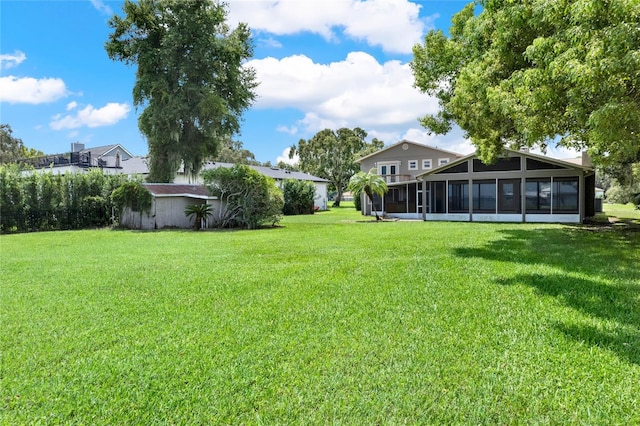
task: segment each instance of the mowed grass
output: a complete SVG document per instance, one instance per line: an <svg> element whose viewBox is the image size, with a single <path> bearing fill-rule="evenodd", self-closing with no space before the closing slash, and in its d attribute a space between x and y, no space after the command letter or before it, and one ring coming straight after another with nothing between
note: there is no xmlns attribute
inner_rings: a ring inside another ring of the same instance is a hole
<svg viewBox="0 0 640 426"><path fill-rule="evenodd" d="M431 223L416 221L373 222L347 207L310 216L286 217L280 228L251 231L198 232L184 231L139 232L103 230L12 235L0 237L2 280L0 296L0 421L5 424L457 424L640 424L640 232L601 227L523 224Z"/></svg>
<svg viewBox="0 0 640 426"><path fill-rule="evenodd" d="M635 207L632 203L624 204L617 204L603 203L603 208L605 215L612 216L618 219L623 220L633 220L640 221L640 210Z"/></svg>

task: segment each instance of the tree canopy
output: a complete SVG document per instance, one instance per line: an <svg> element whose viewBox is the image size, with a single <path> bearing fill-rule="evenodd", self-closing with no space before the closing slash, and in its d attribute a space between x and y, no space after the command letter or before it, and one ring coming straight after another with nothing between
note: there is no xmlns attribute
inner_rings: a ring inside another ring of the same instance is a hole
<svg viewBox="0 0 640 426"><path fill-rule="evenodd" d="M242 113L249 107L255 97L255 70L242 66L243 61L251 57L253 52L250 30L244 23L231 31L226 22L227 11L224 4L207 0L126 0L123 6L124 17L115 15L108 21L112 31L105 46L109 58L137 66L136 79L133 91L134 106L145 107L139 118L139 128L148 140L150 160L150 181L170 183L182 162L186 174L197 176L205 158L215 155L221 141L238 132Z"/></svg>
<svg viewBox="0 0 640 426"><path fill-rule="evenodd" d="M382 148L385 143L374 138L371 143L366 142L367 133L362 129L357 127L353 129L343 128L336 130L324 129L308 140L301 139L297 145L292 146L289 155L291 159L297 154L299 158L299 166L302 171L328 180L337 192L334 205L339 206L342 195L346 188L352 175L359 171L359 165L354 162L356 158Z"/></svg>
<svg viewBox="0 0 640 426"><path fill-rule="evenodd" d="M37 157L45 155L41 151L31 148L26 147L21 139L13 136L13 130L9 124L0 124L0 164L15 162L22 159Z"/></svg>
<svg viewBox="0 0 640 426"><path fill-rule="evenodd" d="M215 157L215 161L236 164L260 165L260 162L256 160L253 152L244 148L242 142L228 138L221 145Z"/></svg>
<svg viewBox="0 0 640 426"><path fill-rule="evenodd" d="M495 160L505 147L539 147L544 150L550 144L588 151L595 164L609 168L622 168L640 160L640 3L636 0L523 0L513 1L487 0L469 4L453 18L449 36L438 30L432 30L425 36L424 43L413 47L414 58L411 64L416 87L439 99L440 112L421 118L422 125L432 132L442 134L449 131L453 122L458 124L477 147L481 159L488 162ZM475 13L476 6L481 6L479 13Z"/></svg>

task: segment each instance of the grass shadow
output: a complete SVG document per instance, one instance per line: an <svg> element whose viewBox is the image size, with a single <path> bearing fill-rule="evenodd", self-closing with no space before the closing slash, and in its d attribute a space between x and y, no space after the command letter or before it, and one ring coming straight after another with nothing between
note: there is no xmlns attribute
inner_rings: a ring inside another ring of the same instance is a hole
<svg viewBox="0 0 640 426"><path fill-rule="evenodd" d="M480 247L466 247L455 249L454 255L465 258L480 258L495 261L509 262L531 266L542 265L552 267L553 271L547 273L538 271L530 273L519 273L512 276L495 278L495 283L502 285L526 285L534 288L542 295L553 297L562 304L584 314L589 320L579 322L562 318L556 319L556 328L565 335L577 341L608 349L630 362L640 365L640 236L635 232L592 232L584 227L564 227L558 228L523 229L509 229L501 231L502 237L491 241Z"/></svg>

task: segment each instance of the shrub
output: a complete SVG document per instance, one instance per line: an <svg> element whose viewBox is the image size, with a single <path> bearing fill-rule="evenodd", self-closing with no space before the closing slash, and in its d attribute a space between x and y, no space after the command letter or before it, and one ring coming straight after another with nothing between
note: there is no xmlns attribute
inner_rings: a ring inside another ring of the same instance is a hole
<svg viewBox="0 0 640 426"><path fill-rule="evenodd" d="M230 168L221 167L203 172L202 177L211 194L218 197L222 204L219 213L213 217L219 227L243 227L249 229L253 229L263 224L268 223L274 225L279 222L284 204L282 193L277 187L273 179L264 175L245 165L238 164Z"/></svg>
<svg viewBox="0 0 640 426"><path fill-rule="evenodd" d="M311 182L292 179L288 179L283 182L282 190L284 201L283 213L287 215L314 214L315 185Z"/></svg>

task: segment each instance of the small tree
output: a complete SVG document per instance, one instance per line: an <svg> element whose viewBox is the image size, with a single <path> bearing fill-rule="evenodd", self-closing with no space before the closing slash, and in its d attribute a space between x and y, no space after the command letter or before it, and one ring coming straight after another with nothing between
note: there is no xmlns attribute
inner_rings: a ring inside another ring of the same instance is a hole
<svg viewBox="0 0 640 426"><path fill-rule="evenodd" d="M152 204L152 195L141 183L130 181L124 183L112 192L111 197L112 203L118 210L121 217L125 207L129 208L133 212L139 212L140 220L142 219L142 213L150 211Z"/></svg>
<svg viewBox="0 0 640 426"><path fill-rule="evenodd" d="M218 197L222 204L220 211L216 216L220 227L245 227L249 229L253 229L265 223L276 224L280 219L284 202L281 191L277 187L274 180L245 165L238 164L230 168L221 167L203 172L202 177L211 194Z"/></svg>
<svg viewBox="0 0 640 426"><path fill-rule="evenodd" d="M293 179L288 179L283 182L282 190L284 198L283 214L288 215L313 214L314 210L315 187L313 183L308 181L301 181Z"/></svg>
<svg viewBox="0 0 640 426"><path fill-rule="evenodd" d="M202 221L213 214L213 206L209 204L200 203L202 204L189 205L185 209L185 215L189 218L195 215L194 230L198 231L201 229Z"/></svg>
<svg viewBox="0 0 640 426"><path fill-rule="evenodd" d="M373 205L373 194L376 194L382 197L387 192L388 188L384 179L380 176L376 174L376 168L371 168L369 173L359 172L352 176L349 182L348 189L355 194L353 195L359 197L364 192L367 196ZM380 220L380 218L374 208L376 220Z"/></svg>

